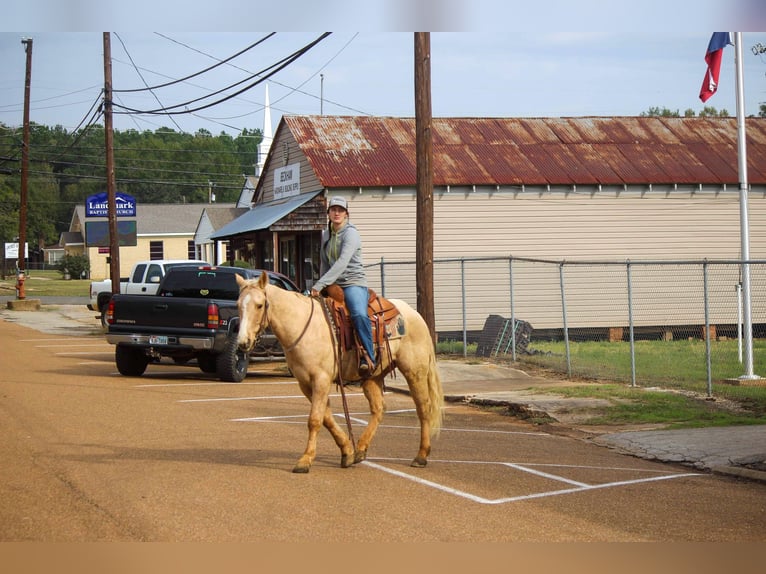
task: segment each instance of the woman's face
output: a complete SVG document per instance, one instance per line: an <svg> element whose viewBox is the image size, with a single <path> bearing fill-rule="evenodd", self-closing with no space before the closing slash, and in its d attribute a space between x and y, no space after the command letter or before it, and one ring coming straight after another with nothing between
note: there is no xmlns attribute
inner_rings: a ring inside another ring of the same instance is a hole
<svg viewBox="0 0 766 574"><path fill-rule="evenodd" d="M347 215L347 211L339 206L333 206L329 208L329 214L328 214L330 222L336 225L342 223L345 219Z"/></svg>

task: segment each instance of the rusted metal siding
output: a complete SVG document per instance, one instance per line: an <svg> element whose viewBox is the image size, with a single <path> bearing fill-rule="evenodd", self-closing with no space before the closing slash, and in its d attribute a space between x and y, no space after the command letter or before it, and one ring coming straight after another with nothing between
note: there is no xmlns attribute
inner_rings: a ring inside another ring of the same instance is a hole
<svg viewBox="0 0 766 574"><path fill-rule="evenodd" d="M732 118L591 117L586 118L436 118L432 120L434 185L547 185L734 184L738 183L736 119ZM324 187L414 186L416 177L414 118L318 116L284 116L283 121ZM749 179L753 184L766 184L766 119L748 118L747 123L747 144Z"/></svg>

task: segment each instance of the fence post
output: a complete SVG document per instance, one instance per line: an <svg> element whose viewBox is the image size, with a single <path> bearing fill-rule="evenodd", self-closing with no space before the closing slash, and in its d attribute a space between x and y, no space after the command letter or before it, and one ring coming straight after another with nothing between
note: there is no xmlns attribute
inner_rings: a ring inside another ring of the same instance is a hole
<svg viewBox="0 0 766 574"><path fill-rule="evenodd" d="M632 297L632 283L631 264L630 260L626 260L627 279L628 301L629 336L631 361L631 386L635 387L636 385L635 345Z"/></svg>
<svg viewBox="0 0 766 574"><path fill-rule="evenodd" d="M512 359L515 363L517 359L516 354L516 347L515 334L516 330L515 311L514 297L513 280L513 258L509 256L509 275L511 316L512 336Z"/></svg>
<svg viewBox="0 0 766 574"><path fill-rule="evenodd" d="M709 313L708 278L708 263L706 259L703 262L703 296L704 306L705 328L706 356L707 382L707 390L708 398L712 398L712 383L711 360L710 326Z"/></svg>
<svg viewBox="0 0 766 574"><path fill-rule="evenodd" d="M567 372L568 376L572 376L571 367L571 360L567 320L567 311L564 282L564 262L559 263L560 275L560 285L562 306L563 326L566 352Z"/></svg>
<svg viewBox="0 0 766 574"><path fill-rule="evenodd" d="M385 257L381 256L380 261L380 270L381 290L381 294L384 298L385 296L385 267L384 258Z"/></svg>
<svg viewBox="0 0 766 574"><path fill-rule="evenodd" d="M461 257L460 261L461 267L461 290L462 312L463 340L463 352L464 358L467 358L467 318L466 307L465 284L465 259Z"/></svg>

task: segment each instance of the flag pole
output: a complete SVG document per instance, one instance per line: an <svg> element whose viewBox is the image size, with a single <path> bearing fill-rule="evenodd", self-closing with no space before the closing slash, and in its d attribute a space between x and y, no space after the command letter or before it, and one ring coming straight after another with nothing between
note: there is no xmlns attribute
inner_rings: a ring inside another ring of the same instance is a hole
<svg viewBox="0 0 766 574"><path fill-rule="evenodd" d="M739 188L740 215L742 292L743 298L744 364L745 372L739 379L759 379L760 377L754 374L752 324L749 258L750 260L749 237L748 194L748 185L744 96L744 88L742 32L735 32L736 98Z"/></svg>

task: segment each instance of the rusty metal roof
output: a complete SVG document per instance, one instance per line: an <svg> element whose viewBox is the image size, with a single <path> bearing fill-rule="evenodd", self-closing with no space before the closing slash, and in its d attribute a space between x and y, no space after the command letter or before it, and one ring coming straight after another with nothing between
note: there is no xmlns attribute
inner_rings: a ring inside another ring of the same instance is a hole
<svg viewBox="0 0 766 574"><path fill-rule="evenodd" d="M734 118L602 117L572 118L432 118L433 185L528 185L717 184L738 184L737 128ZM414 186L416 182L415 118L353 116L284 116L277 131L289 129L324 187ZM751 184L766 184L766 119L749 117L746 121L748 169L748 179Z"/></svg>

